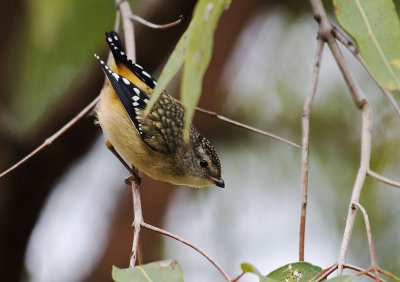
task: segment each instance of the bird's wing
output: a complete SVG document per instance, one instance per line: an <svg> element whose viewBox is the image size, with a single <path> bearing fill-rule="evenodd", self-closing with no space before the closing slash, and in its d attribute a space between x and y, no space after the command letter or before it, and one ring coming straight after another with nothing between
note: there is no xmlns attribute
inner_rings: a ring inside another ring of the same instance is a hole
<svg viewBox="0 0 400 282"><path fill-rule="evenodd" d="M144 143L153 150L165 154L170 153L175 151L176 145L173 141L170 145L171 139L165 136L165 128L162 117L158 111L163 104L163 100L157 102L147 119L144 121L142 115L149 99L147 94L126 78L112 71L99 56L95 55L95 56L99 61L106 75L129 117L139 134ZM159 121L151 118L155 116L159 116ZM169 96L166 97L170 99L174 102Z"/></svg>
<svg viewBox="0 0 400 282"><path fill-rule="evenodd" d="M106 41L113 55L116 66L119 70L112 69L116 72L126 77L133 82L143 90L148 93L154 88L156 84L156 80L138 64L134 63L128 59L126 54L121 40L117 32L112 31L110 32L106 32ZM142 82L148 87L142 87L141 82Z"/></svg>

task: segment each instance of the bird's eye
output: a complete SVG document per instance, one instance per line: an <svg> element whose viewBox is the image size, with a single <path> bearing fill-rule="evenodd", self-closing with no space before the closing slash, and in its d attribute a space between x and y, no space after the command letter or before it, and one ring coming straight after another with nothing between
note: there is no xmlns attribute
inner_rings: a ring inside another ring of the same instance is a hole
<svg viewBox="0 0 400 282"><path fill-rule="evenodd" d="M200 161L200 165L203 169L204 168L208 167L208 162L206 160L202 160Z"/></svg>

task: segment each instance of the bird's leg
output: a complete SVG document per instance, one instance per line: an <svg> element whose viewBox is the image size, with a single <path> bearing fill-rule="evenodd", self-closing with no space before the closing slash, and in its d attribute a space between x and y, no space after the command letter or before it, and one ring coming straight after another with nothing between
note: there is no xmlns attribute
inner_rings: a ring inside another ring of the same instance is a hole
<svg viewBox="0 0 400 282"><path fill-rule="evenodd" d="M139 188L141 183L141 179L138 169L132 165L131 168L122 157L121 157L112 144L107 138L105 142L106 147L111 151L124 166L132 175L125 179L125 183L128 185L132 185L133 198L134 206L134 220L132 224L134 228L133 244L132 249L132 253L130 259L130 267L134 267L137 259L139 264L142 264L143 259L142 256L142 252L139 240L140 227L143 222L142 210L141 205L140 192Z"/></svg>
<svg viewBox="0 0 400 282"><path fill-rule="evenodd" d="M106 147L111 151L124 166L131 174L132 175L125 179L125 183L128 185L130 185L132 181L135 181L139 186L141 183L141 177L139 176L139 172L137 168L132 165L132 167L129 166L126 162L120 155L108 139L106 139L105 142Z"/></svg>

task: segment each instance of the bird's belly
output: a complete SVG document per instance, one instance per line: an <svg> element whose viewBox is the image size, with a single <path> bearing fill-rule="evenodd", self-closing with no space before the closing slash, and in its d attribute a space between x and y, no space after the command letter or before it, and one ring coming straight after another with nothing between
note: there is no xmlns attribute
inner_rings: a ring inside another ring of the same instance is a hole
<svg viewBox="0 0 400 282"><path fill-rule="evenodd" d="M102 96L96 111L98 122L102 129L105 136L123 157L136 167L142 170L151 176L154 177L153 175L163 171L162 164L159 160L160 154L152 150L144 144L140 136L120 102L116 96L114 97L108 93L102 93Z"/></svg>

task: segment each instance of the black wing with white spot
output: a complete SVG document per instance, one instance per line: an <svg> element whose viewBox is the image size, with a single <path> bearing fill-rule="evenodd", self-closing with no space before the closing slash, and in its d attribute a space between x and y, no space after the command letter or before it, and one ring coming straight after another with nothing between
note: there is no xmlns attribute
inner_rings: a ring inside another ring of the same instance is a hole
<svg viewBox="0 0 400 282"><path fill-rule="evenodd" d="M137 115L137 111L144 110L148 101L148 96L134 84L124 77L112 71L111 70L98 55L94 55L99 61L113 88L117 94L124 107L125 110L136 128L141 136L144 134L141 129L141 124L139 120L141 118Z"/></svg>
<svg viewBox="0 0 400 282"><path fill-rule="evenodd" d="M106 32L106 40L117 64L121 63L128 67L136 76L152 89L156 86L156 80L147 72L143 68L143 67L139 65L134 63L128 59L118 33L114 31Z"/></svg>

